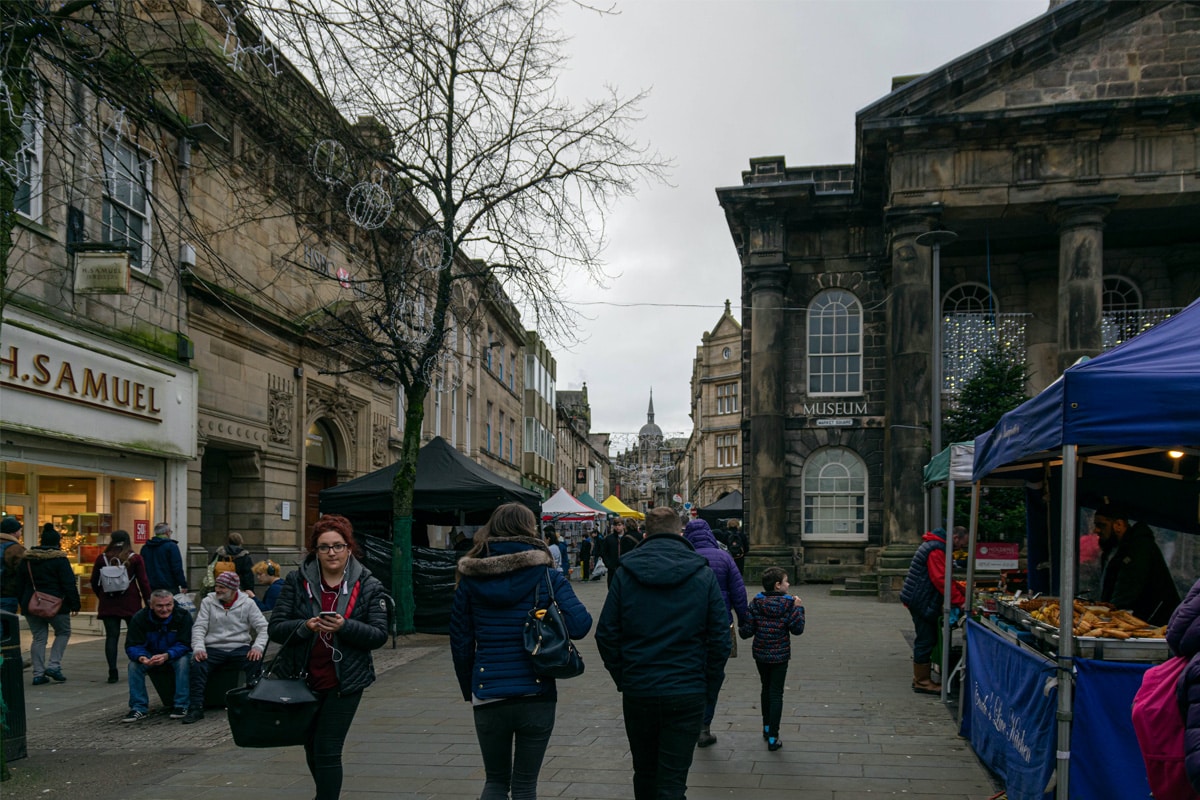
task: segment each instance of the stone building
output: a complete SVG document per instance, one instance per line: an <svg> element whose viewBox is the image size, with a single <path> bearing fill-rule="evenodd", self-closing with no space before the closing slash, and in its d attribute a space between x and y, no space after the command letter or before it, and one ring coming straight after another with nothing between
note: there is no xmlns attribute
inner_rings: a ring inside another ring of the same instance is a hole
<svg viewBox="0 0 1200 800"><path fill-rule="evenodd" d="M554 467L555 482L552 489L565 488L574 496L586 491L598 500L602 500L610 493L611 487L608 434L590 432L591 416L587 385L585 382L579 390L561 390L556 393L556 432L555 436L556 456Z"/></svg>
<svg viewBox="0 0 1200 800"><path fill-rule="evenodd" d="M651 390L648 406L647 421L639 430L633 446L618 454L613 461L617 496L632 509L643 513L654 507L675 505L674 497L682 487L678 486L679 474L678 463L687 451L688 439L675 437L667 438L656 422Z"/></svg>
<svg viewBox="0 0 1200 800"><path fill-rule="evenodd" d="M742 489L742 389L742 326L733 316L727 299L723 313L712 330L704 333L693 360L691 382L691 418L694 426L683 457L681 496L698 506L707 506L733 491Z"/></svg>
<svg viewBox="0 0 1200 800"><path fill-rule="evenodd" d="M931 456L934 344L942 352L939 397L943 408L970 373L975 353L1000 342L1030 366L1030 393L1040 390L1080 356L1095 355L1192 301L1200 291L1200 75L1200 6L1189 2L1076 2L1060 3L1029 23L925 75L897 83L891 93L857 113L854 164L793 168L781 157L753 158L740 186L717 189L743 270L747 399L743 411L748 429L745 474L749 533L760 556L793 559L805 578L835 577L873 569L904 566L925 525L921 469ZM940 238L940 270L934 275L932 239Z"/></svg>

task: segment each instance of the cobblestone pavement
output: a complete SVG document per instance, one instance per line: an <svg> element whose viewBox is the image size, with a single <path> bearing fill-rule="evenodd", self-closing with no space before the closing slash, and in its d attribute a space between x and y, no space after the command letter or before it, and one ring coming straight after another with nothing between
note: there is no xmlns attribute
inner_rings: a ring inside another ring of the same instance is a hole
<svg viewBox="0 0 1200 800"><path fill-rule="evenodd" d="M951 712L936 699L910 692L910 649L903 636L912 623L903 607L868 598L830 597L827 585L793 587L806 603L809 629L795 641L785 696L782 751L768 753L761 738L758 676L744 641L740 657L731 660L713 728L718 744L697 751L688 783L690 800L725 800L752 795L757 800L863 800L900 796L909 800L986 800L999 789L957 732ZM29 758L13 762L14 780L0 785L1 800L72 798L101 800L305 800L313 792L301 749L245 750L233 746L222 711L211 712L199 724L184 726L160 712L135 725L118 723L126 708L126 687L106 684L101 641L73 642L64 661L66 684L24 688L29 702ZM378 679L364 698L346 745L344 800L474 800L482 789L483 775L470 705L460 700L445 637L417 634L376 652ZM632 798L631 769L618 696L589 637L580 646L589 670L580 678L560 682L556 727L540 777L539 795L567 800ZM606 590L603 581L574 585L584 604L598 617Z"/></svg>

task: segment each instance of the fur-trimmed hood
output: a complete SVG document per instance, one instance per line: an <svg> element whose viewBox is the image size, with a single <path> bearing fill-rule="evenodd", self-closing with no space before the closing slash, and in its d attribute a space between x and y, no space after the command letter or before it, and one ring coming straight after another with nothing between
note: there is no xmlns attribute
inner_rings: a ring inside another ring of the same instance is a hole
<svg viewBox="0 0 1200 800"><path fill-rule="evenodd" d="M543 580L546 568L553 568L553 561L547 546L540 540L530 537L499 537L487 539L485 548L480 555L463 557L457 562L462 584L478 599L486 604L499 607L507 607L523 600L530 592L537 581Z"/></svg>
<svg viewBox="0 0 1200 800"><path fill-rule="evenodd" d="M24 557L29 560L34 561L38 561L54 559L58 558L67 559L69 555L64 551L54 548L48 548L40 546L35 546L26 550Z"/></svg>

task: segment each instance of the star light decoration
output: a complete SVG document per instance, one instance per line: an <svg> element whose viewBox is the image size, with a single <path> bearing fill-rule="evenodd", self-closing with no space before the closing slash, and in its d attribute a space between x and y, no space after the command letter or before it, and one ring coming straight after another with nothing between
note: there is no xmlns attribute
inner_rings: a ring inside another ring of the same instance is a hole
<svg viewBox="0 0 1200 800"><path fill-rule="evenodd" d="M226 58L234 71L241 72L250 58L256 60L274 77L278 77L282 71L278 64L278 55L274 47L264 40L255 45L245 46L237 29L237 22L245 8L232 8L224 3L217 3L216 8L226 25L226 31L222 47L222 53Z"/></svg>

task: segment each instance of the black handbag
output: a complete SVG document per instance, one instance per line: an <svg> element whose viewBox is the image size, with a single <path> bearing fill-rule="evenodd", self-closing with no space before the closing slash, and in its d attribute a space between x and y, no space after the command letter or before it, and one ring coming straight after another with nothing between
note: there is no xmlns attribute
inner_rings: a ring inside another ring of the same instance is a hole
<svg viewBox="0 0 1200 800"><path fill-rule="evenodd" d="M278 655L266 673L254 684L229 690L226 695L227 715L235 744L240 747L253 748L287 747L305 744L309 738L319 706L318 698L306 684L307 672L303 672L296 678L280 678L273 675ZM290 635L284 647L292 640Z"/></svg>
<svg viewBox="0 0 1200 800"><path fill-rule="evenodd" d="M585 665L578 651L569 637L564 619L555 599L551 577L547 569L546 578L549 594L548 604L541 608L539 588L535 588L535 605L528 613L524 629L524 644L533 664L534 671L541 676L562 679L575 677L584 673Z"/></svg>

